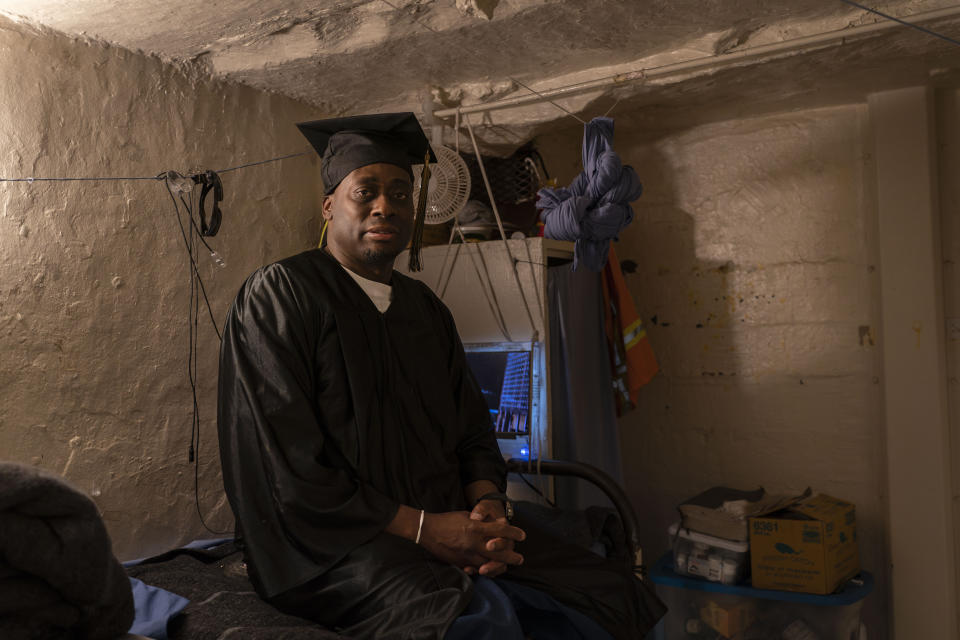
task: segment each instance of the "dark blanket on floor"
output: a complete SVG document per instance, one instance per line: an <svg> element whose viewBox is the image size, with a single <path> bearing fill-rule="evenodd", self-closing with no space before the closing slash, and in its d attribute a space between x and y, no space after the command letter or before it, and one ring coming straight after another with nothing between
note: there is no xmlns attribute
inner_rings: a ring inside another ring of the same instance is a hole
<svg viewBox="0 0 960 640"><path fill-rule="evenodd" d="M189 599L191 603L168 624L169 640L217 640L221 638L242 638L246 640L323 640L348 638L308 620L282 613L259 598L247 576L241 550L237 542L228 542L209 549L176 549L126 568L129 576ZM623 541L623 532L618 517L608 509L594 508L579 512L550 509L529 503L517 503L518 512L555 532L559 537L586 548L602 544L607 557L627 557L629 553Z"/></svg>
<svg viewBox="0 0 960 640"><path fill-rule="evenodd" d="M110 540L96 506L88 497L69 486L61 478L32 467L0 462L0 638L7 640L41 640L54 639L115 640L129 629L135 614L130 584L122 567L113 555Z"/></svg>
<svg viewBox="0 0 960 640"><path fill-rule="evenodd" d="M304 619L283 614L259 598L247 577L241 551L236 543L229 542L208 550L178 549L150 559L126 569L129 575L146 583L188 598L190 602L181 614L172 619L168 626L168 637L172 640L216 640L220 638L242 638L246 640L316 640L345 639L345 637Z"/></svg>

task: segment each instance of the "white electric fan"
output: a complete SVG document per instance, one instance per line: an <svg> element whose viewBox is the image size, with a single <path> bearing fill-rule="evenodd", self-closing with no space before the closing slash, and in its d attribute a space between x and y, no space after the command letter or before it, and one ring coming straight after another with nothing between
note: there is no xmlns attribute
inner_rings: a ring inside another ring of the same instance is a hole
<svg viewBox="0 0 960 640"><path fill-rule="evenodd" d="M468 200L471 188L471 182L469 170L465 162L456 151L438 144L431 145L438 162L430 166L431 172L427 187L427 201L424 220L426 224L436 225L449 221L464 207ZM420 172L418 168L413 174L416 176L413 193L419 193L420 185Z"/></svg>

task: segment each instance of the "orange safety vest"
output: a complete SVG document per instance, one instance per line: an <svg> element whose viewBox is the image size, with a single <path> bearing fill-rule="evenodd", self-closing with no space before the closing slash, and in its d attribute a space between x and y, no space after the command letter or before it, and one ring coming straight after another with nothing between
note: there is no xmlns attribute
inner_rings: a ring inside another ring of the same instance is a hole
<svg viewBox="0 0 960 640"><path fill-rule="evenodd" d="M639 389L650 381L660 369L646 332L626 284L612 243L602 279L605 316L605 326L613 376L613 382L618 416L634 408L639 394Z"/></svg>

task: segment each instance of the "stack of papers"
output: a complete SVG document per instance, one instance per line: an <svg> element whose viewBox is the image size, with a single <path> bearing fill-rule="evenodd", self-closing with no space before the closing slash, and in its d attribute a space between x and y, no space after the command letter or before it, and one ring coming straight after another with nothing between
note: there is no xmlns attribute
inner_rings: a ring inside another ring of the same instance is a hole
<svg viewBox="0 0 960 640"><path fill-rule="evenodd" d="M682 517L681 526L686 529L729 540L742 542L749 540L748 519L779 511L809 496L812 492L809 488L802 494L797 496L768 494L763 488L750 491L745 491L723 487L714 487L680 504L678 508Z"/></svg>

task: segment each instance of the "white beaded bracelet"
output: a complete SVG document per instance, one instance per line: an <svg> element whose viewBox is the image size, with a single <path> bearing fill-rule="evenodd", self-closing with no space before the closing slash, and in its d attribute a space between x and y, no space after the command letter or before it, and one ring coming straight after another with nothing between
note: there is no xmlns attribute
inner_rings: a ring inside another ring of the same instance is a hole
<svg viewBox="0 0 960 640"><path fill-rule="evenodd" d="M419 522L418 529L416 537L415 544L419 545L420 543L422 532L425 515L425 511L421 510Z"/></svg>

